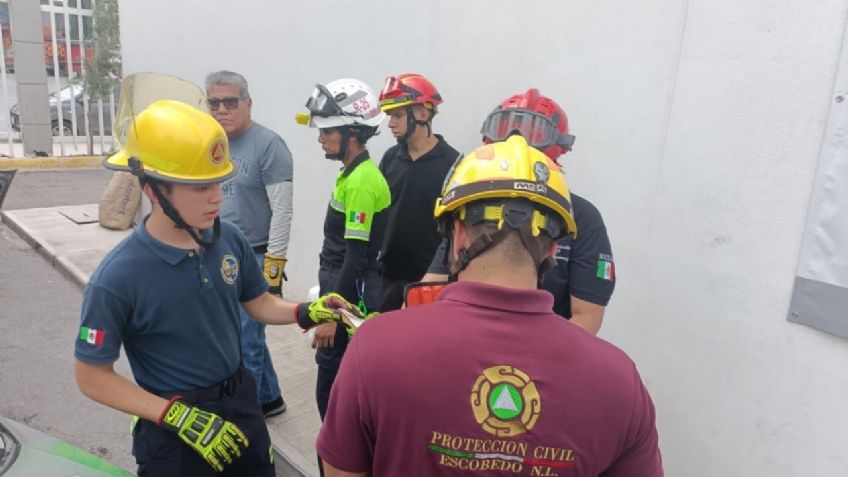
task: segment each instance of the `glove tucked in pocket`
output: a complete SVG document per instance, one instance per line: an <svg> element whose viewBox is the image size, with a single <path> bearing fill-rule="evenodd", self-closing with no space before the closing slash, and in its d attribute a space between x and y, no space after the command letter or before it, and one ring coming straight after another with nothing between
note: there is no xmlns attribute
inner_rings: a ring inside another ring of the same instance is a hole
<svg viewBox="0 0 848 477"><path fill-rule="evenodd" d="M278 296L282 296L282 281L285 274L285 268L287 261L285 257L274 255L270 253L266 253L264 257L263 274L269 286L268 292Z"/></svg>

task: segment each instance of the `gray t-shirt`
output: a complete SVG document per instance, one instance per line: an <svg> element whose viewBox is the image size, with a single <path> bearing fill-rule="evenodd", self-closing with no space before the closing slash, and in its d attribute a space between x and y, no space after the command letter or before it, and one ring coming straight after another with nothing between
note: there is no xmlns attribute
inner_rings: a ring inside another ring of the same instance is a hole
<svg viewBox="0 0 848 477"><path fill-rule="evenodd" d="M248 239L252 246L267 245L269 240L269 228L272 212L265 186L293 180L293 163L292 156L286 144L280 136L271 130L253 121L251 126L241 136L229 140L231 157L239 173L223 184L224 201L220 213L222 218L237 225Z"/></svg>

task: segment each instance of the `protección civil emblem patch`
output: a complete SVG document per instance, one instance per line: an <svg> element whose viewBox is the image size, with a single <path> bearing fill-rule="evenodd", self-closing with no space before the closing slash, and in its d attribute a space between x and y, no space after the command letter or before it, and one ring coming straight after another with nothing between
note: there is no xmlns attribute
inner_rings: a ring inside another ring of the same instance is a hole
<svg viewBox="0 0 848 477"><path fill-rule="evenodd" d="M541 413L541 399L535 384L526 373L514 367L502 365L488 368L476 379L471 391L470 402L476 420L487 433L502 437L512 437L525 433L534 427Z"/></svg>

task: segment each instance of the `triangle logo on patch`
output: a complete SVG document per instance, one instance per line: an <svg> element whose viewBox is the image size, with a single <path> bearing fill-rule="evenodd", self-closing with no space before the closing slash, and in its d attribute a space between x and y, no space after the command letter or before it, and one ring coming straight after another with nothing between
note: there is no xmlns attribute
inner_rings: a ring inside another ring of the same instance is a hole
<svg viewBox="0 0 848 477"><path fill-rule="evenodd" d="M492 406L493 409L508 411L517 412L519 411L518 407L512 398L509 388L505 386L503 386L498 396Z"/></svg>

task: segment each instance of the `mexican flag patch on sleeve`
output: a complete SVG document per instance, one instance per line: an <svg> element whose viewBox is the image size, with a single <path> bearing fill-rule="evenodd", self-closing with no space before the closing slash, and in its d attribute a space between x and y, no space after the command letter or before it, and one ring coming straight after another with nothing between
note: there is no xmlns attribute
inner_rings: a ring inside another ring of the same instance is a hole
<svg viewBox="0 0 848 477"><path fill-rule="evenodd" d="M610 260L598 259L597 264L596 277L604 280L611 281L615 281L615 270L614 263Z"/></svg>
<svg viewBox="0 0 848 477"><path fill-rule="evenodd" d="M79 336L80 340L87 342L89 344L97 346L102 346L104 339L105 335L105 331L86 327L82 326L80 329L80 334Z"/></svg>
<svg viewBox="0 0 848 477"><path fill-rule="evenodd" d="M366 214L365 212L361 212L351 211L349 214L349 219L348 221L353 223L364 224L366 223Z"/></svg>

